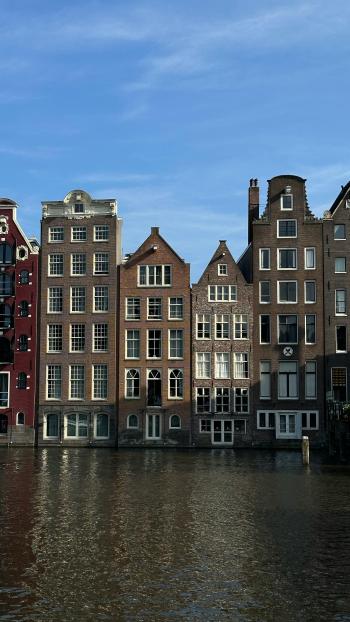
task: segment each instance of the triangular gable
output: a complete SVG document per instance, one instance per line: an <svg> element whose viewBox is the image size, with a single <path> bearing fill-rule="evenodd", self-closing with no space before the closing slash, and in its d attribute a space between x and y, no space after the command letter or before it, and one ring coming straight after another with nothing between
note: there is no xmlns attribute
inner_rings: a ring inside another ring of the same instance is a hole
<svg viewBox="0 0 350 622"><path fill-rule="evenodd" d="M223 260L223 263L227 263L227 259L232 264L234 271L243 282L243 285L247 283L245 278L236 262L233 257L227 245L225 240L220 240L219 244L213 255L210 260L203 272L201 276L196 284L200 284L202 281L206 281L205 278L212 264L219 260L222 256Z"/></svg>
<svg viewBox="0 0 350 622"><path fill-rule="evenodd" d="M139 261L139 260L143 255L147 254L150 249L156 242L158 240L167 247L174 256L179 263L183 264L187 263L177 253L170 245L159 233L159 227L151 227L151 233L138 248L122 266L126 267L130 266Z"/></svg>
<svg viewBox="0 0 350 622"><path fill-rule="evenodd" d="M340 204L346 196L350 189L350 181L344 186L342 186L342 188L340 192L329 210L330 213L332 214L336 211Z"/></svg>

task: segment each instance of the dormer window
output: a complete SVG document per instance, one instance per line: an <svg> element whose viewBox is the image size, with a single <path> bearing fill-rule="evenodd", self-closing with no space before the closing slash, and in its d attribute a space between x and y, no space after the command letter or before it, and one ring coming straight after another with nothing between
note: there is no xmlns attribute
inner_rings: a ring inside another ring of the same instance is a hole
<svg viewBox="0 0 350 622"><path fill-rule="evenodd" d="M227 264L218 264L218 275L221 276L227 276L228 274L228 269Z"/></svg>
<svg viewBox="0 0 350 622"><path fill-rule="evenodd" d="M293 208L293 195L289 193L286 193L281 195L281 210L292 210Z"/></svg>
<svg viewBox="0 0 350 622"><path fill-rule="evenodd" d="M76 214L80 214L84 213L84 204L82 203L75 203L74 206L74 213Z"/></svg>

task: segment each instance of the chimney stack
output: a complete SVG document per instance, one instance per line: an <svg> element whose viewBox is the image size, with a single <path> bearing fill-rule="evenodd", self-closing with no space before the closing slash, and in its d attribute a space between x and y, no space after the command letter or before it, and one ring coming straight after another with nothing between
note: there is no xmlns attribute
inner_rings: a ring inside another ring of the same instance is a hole
<svg viewBox="0 0 350 622"><path fill-rule="evenodd" d="M252 240L253 225L252 225L253 221L259 218L259 192L258 179L251 178L250 180L248 196L248 244L250 244Z"/></svg>

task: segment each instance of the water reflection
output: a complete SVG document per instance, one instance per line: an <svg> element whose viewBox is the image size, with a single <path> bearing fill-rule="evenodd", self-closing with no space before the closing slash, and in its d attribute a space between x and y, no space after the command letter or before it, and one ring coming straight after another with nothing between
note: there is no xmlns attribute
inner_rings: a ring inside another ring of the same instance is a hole
<svg viewBox="0 0 350 622"><path fill-rule="evenodd" d="M320 465L314 465L307 471L300 465L300 455L289 453L213 451L190 453L183 452L50 449L37 451L13 450L0 452L1 528L0 537L1 565L0 620L33 621L117 620L138 621L170 620L299 621L350 621L349 582L350 524L349 474L336 471L324 471Z"/></svg>

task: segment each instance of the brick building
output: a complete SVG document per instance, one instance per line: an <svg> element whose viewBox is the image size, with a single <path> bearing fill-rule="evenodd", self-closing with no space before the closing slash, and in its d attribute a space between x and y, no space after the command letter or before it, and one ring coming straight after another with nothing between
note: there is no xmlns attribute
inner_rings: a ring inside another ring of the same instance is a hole
<svg viewBox="0 0 350 622"><path fill-rule="evenodd" d="M191 339L190 282L189 267L160 235L158 227L152 227L150 235L137 250L120 266L120 311L119 374L119 421L118 440L119 446L186 446L190 445L191 399L191 374L190 365Z"/></svg>
<svg viewBox="0 0 350 622"><path fill-rule="evenodd" d="M36 371L37 316L39 244L35 239L28 239L19 226L16 215L18 206L14 201L2 198L0 202L0 444L34 444L35 433Z"/></svg>
<svg viewBox="0 0 350 622"><path fill-rule="evenodd" d="M61 201L43 201L42 229L41 297L40 370L38 444L92 445L113 446L116 440L116 399L117 391L116 348L118 315L117 292L117 269L121 256L121 222L116 213L116 201L112 199L93 199L83 190L73 190Z"/></svg>
<svg viewBox="0 0 350 622"><path fill-rule="evenodd" d="M252 426L250 389L253 370L253 362L251 354L251 342L253 326L252 317L252 286L247 283L235 262L224 240L222 240L198 282L192 286L192 357L193 382L192 396L193 428L192 437L195 444L201 447L243 445L251 442Z"/></svg>
<svg viewBox="0 0 350 622"><path fill-rule="evenodd" d="M292 175L281 175L269 180L267 204L263 213L259 216L259 189L256 180L251 180L249 189L248 248L240 263L242 269L253 282L253 314L254 318L253 347L255 365L253 379L253 399L256 421L254 444L279 446L291 444L305 432L314 444L320 444L324 439L324 356L323 271L323 247L322 220L314 217L309 208L305 188L305 179Z"/></svg>

